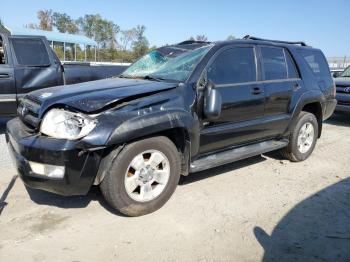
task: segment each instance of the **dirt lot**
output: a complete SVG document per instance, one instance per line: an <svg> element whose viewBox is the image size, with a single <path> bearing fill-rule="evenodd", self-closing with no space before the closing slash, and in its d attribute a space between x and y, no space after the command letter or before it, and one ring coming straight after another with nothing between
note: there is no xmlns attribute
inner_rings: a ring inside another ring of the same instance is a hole
<svg viewBox="0 0 350 262"><path fill-rule="evenodd" d="M311 158L302 163L291 163L272 154L257 157L196 174L182 180L171 200L159 211L143 217L129 218L113 213L104 202L99 191L95 188L85 197L72 197L66 198L35 190L26 190L12 166L5 145L2 129L0 145L0 261L262 261L350 261L350 116L335 116L324 125L323 138L319 140L315 151Z"/></svg>

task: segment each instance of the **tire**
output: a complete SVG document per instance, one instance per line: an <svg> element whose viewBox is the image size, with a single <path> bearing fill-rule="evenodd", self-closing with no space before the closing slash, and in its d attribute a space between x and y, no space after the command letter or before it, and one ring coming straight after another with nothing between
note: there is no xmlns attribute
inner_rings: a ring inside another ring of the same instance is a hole
<svg viewBox="0 0 350 262"><path fill-rule="evenodd" d="M290 136L290 140L288 146L281 150L282 156L288 159L293 162L298 162L306 160L310 156L314 149L317 141L319 129L318 126L318 122L314 114L302 111L299 115L296 124L293 129ZM310 136L305 136L305 133L301 129L305 127L307 128L311 128L312 125L313 131L313 135L312 140ZM301 142L304 139L309 139L310 143L305 142L305 144L302 142L298 146L298 139L301 135ZM304 133L304 137L300 134L300 133ZM309 144L311 145L308 146L304 146ZM310 127L307 125L311 125Z"/></svg>
<svg viewBox="0 0 350 262"><path fill-rule="evenodd" d="M104 178L100 185L102 193L107 202L115 209L128 216L141 216L155 211L162 207L169 199L174 192L178 184L180 177L181 161L179 152L174 144L167 137L159 136L137 141L126 145L120 153L113 151L110 153L115 155L105 157L112 157L113 161L108 169ZM161 163L157 164L162 159Z"/></svg>

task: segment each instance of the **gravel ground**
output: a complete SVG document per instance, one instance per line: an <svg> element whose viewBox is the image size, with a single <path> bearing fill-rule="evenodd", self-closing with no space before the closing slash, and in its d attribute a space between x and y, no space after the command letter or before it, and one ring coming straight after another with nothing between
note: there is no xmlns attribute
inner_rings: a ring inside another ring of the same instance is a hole
<svg viewBox="0 0 350 262"><path fill-rule="evenodd" d="M4 141L4 129L2 124L0 142L0 261L182 261L350 261L350 115L333 116L324 126L323 136L318 142L315 152L306 162L294 163L279 159L274 153L260 156L189 176L183 179L169 202L160 210L144 217L130 218L119 215L110 210L102 198L99 190L94 187L86 197L62 197L36 190L26 190L11 164Z"/></svg>

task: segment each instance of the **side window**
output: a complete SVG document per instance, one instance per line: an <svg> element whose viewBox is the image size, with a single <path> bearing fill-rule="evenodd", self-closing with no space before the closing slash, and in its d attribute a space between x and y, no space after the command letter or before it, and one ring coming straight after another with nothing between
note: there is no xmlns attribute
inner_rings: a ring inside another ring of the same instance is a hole
<svg viewBox="0 0 350 262"><path fill-rule="evenodd" d="M212 81L216 84L233 84L249 82L256 81L256 72L255 53L253 47L237 47L230 49L226 50L220 53L215 60L208 70L208 79Z"/></svg>
<svg viewBox="0 0 350 262"><path fill-rule="evenodd" d="M5 49L4 44L1 37L0 38L0 65L3 64L7 64L5 52Z"/></svg>
<svg viewBox="0 0 350 262"><path fill-rule="evenodd" d="M329 68L326 60L322 53L318 51L308 50L300 50L300 52L311 69L317 78L318 77L325 76L329 76L330 74Z"/></svg>
<svg viewBox="0 0 350 262"><path fill-rule="evenodd" d="M287 77L287 68L285 60L284 52L282 48L268 47L261 47L261 51L263 68L263 72L264 80L273 80L286 79Z"/></svg>
<svg viewBox="0 0 350 262"><path fill-rule="evenodd" d="M13 38L12 40L13 46L17 60L18 64L22 65L33 66L43 66L48 65L51 63L50 62L47 50L45 45L42 40L38 39Z"/></svg>
<svg viewBox="0 0 350 262"><path fill-rule="evenodd" d="M298 71L294 62L289 52L285 50L287 64L288 70L288 78L300 78Z"/></svg>

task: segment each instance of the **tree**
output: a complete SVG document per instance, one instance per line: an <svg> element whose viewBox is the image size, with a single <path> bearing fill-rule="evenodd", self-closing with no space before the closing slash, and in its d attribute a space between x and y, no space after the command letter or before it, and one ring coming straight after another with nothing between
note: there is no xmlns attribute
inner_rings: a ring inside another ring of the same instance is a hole
<svg viewBox="0 0 350 262"><path fill-rule="evenodd" d="M73 19L68 15L66 13L62 13L54 12L52 16L52 20L53 24L57 29L59 32L64 33L69 33L74 34L78 33L79 29L77 25Z"/></svg>
<svg viewBox="0 0 350 262"><path fill-rule="evenodd" d="M196 37L196 41L200 41L207 42L208 38L204 35L197 35Z"/></svg>
<svg viewBox="0 0 350 262"><path fill-rule="evenodd" d="M121 34L120 40L121 44L121 49L124 51L128 50L133 42L135 41L137 36L137 32L136 28L134 28L127 30L123 30L120 32Z"/></svg>
<svg viewBox="0 0 350 262"><path fill-rule="evenodd" d="M98 14L94 15L92 14L88 14L83 17L80 17L76 22L79 27L80 31L84 33L87 37L92 38L99 44L99 47L104 48L108 47L111 48L115 48L117 45L116 35L120 30L119 26L111 21L104 19Z"/></svg>
<svg viewBox="0 0 350 262"><path fill-rule="evenodd" d="M235 36L231 34L231 36L230 34L227 38L227 40L234 40L237 38Z"/></svg>
<svg viewBox="0 0 350 262"><path fill-rule="evenodd" d="M133 47L133 51L135 58L138 58L142 56L148 52L149 47L149 43L147 39L144 34L146 27L143 25L138 25L136 28L136 40L134 41L132 45Z"/></svg>
<svg viewBox="0 0 350 262"><path fill-rule="evenodd" d="M52 10L40 10L37 12L37 16L39 20L39 24L38 28L42 30L48 31L52 31L53 27L52 14Z"/></svg>
<svg viewBox="0 0 350 262"><path fill-rule="evenodd" d="M3 27L4 26L2 21L0 17L0 27Z"/></svg>

